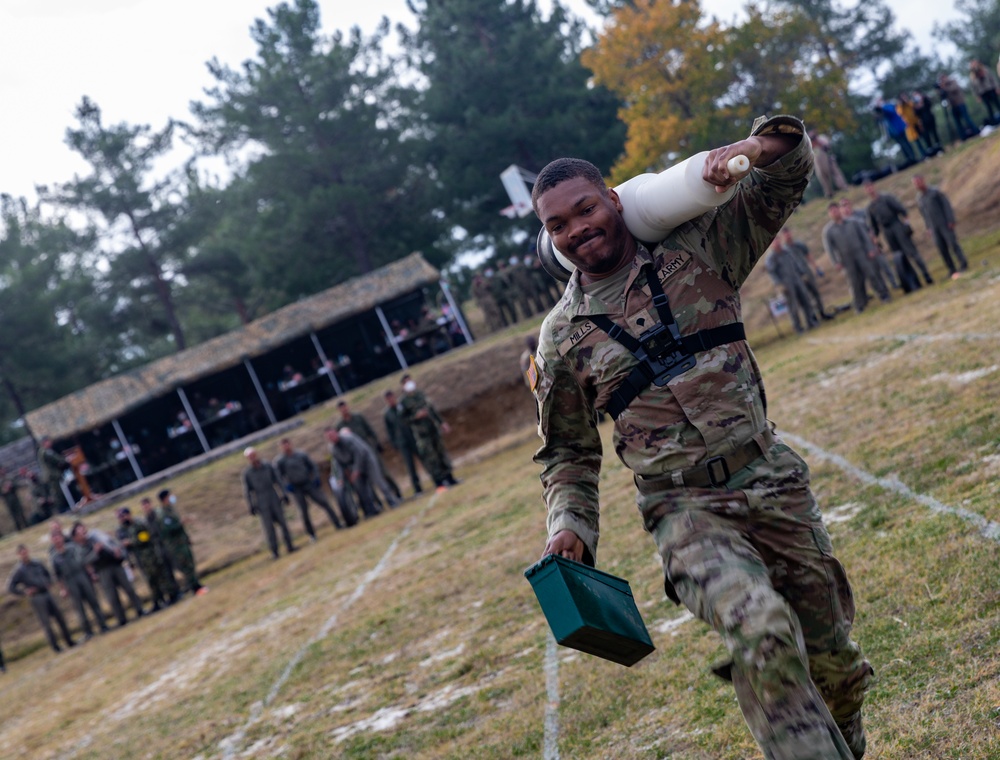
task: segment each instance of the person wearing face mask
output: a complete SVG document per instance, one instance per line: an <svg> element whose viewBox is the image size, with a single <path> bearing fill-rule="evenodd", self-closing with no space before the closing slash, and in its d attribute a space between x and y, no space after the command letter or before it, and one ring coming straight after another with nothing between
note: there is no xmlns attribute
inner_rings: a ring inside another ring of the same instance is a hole
<svg viewBox="0 0 1000 760"><path fill-rule="evenodd" d="M171 604L177 597L175 580L170 576L157 551L149 529L144 520L134 518L129 507L122 507L115 512L120 525L115 534L119 542L126 550L134 567L138 566L146 580L151 594L153 612L163 609Z"/></svg>
<svg viewBox="0 0 1000 760"><path fill-rule="evenodd" d="M162 489L157 496L160 505L156 512L159 535L163 543L163 547L172 567L180 571L184 578L185 584L181 592L188 591L197 596L207 593L208 588L200 583L191 545L191 541L184 524L176 508L177 498L167 489Z"/></svg>
<svg viewBox="0 0 1000 760"><path fill-rule="evenodd" d="M419 458L424 464L438 488L458 485L458 481L453 477L451 460L444 446L443 435L450 432L450 427L440 416L435 408L417 388L416 384L407 373L401 379L403 394L400 403L402 417L413 433Z"/></svg>

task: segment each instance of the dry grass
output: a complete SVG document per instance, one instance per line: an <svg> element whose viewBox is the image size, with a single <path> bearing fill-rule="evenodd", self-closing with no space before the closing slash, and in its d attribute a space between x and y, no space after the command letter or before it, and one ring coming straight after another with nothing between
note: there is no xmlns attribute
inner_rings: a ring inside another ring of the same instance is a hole
<svg viewBox="0 0 1000 760"><path fill-rule="evenodd" d="M417 500L345 533L320 526L320 542L275 563L264 557L257 522L245 516L237 479L239 458L223 459L172 484L193 526L200 563L210 569L211 592L57 657L48 652L35 629L25 622L7 675L0 677L0 756L33 758L318 757L375 758L541 757L545 708L545 624L522 570L536 559L544 540L544 520L523 389L504 379L496 396L476 385L468 408L451 410L470 430L461 449L460 488ZM999 522L1000 418L996 410L1000 381L1000 240L995 233L968 241L975 265L970 275L838 320L807 336L772 342L757 352L769 389L770 415L783 428L879 477L891 477L949 506ZM859 612L855 633L878 672L867 708L871 759L1000 758L1000 592L996 577L997 542L983 537L974 525L813 460L814 487L832 522L833 540L855 586ZM684 613L664 600L656 552L636 519L630 475L611 456L602 475L602 568L629 578L658 650L631 669L560 649L559 749L563 757L742 760L759 756L742 721L730 686L709 675L708 666L723 655L717 637L698 621L667 625ZM441 393L476 365L471 350L421 370L420 381ZM519 336L512 331L487 343L478 369L504 377ZM294 436L315 451L329 409L319 409ZM358 408L377 403L378 386L356 395ZM109 516L97 516L94 523L109 528Z"/></svg>

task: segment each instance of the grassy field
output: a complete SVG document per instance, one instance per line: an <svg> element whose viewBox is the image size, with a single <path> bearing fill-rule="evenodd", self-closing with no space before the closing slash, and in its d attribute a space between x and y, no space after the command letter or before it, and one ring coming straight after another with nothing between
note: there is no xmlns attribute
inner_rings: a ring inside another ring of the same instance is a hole
<svg viewBox="0 0 1000 760"><path fill-rule="evenodd" d="M536 560L544 543L544 513L532 454L537 445L526 406L512 393L504 396L499 415L513 421L486 445L462 452L459 488L423 497L346 532L322 524L319 542L274 563L261 551L257 522L245 516L237 480L239 457L220 460L171 484L190 516L211 591L56 657L35 631L16 640L8 673L0 678L0 758L502 758L543 756L547 729L562 758L675 758L679 760L740 760L759 757L728 685L710 675L709 666L725 656L716 634L664 599L659 560L636 515L630 474L611 456L602 474L601 568L629 579L658 650L630 670L565 648L558 651L558 701L547 690L546 625L522 570ZM1000 331L1000 235L993 231L966 239L972 270L958 281L945 280L939 258L924 245L939 284L856 315L844 315L806 336L764 341L757 353L768 387L769 415L807 457L836 548L854 584L858 610L855 634L877 671L866 710L870 759L1000 758L1000 498ZM317 432L329 410L317 410L297 436L317 451ZM463 420L470 427L484 411L480 403ZM357 397L359 405L378 394L369 389ZM38 531L27 538L42 554ZM4 537L0 551L11 554L11 540ZM94 520L109 528L109 515Z"/></svg>

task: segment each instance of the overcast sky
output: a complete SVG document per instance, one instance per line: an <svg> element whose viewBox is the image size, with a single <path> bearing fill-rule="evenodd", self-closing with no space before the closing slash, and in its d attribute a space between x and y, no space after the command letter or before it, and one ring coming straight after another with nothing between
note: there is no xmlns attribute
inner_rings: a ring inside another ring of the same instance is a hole
<svg viewBox="0 0 1000 760"><path fill-rule="evenodd" d="M128 122L161 128L169 118L188 118L190 101L201 99L202 89L212 83L204 64L214 56L234 67L255 53L248 29L256 18L264 17L273 0L0 0L0 184L0 192L33 198L35 185L67 181L86 167L64 144L65 129L74 123L73 110L85 94L101 107L106 123ZM403 23L413 22L404 0L319 0L325 32L357 25L369 33L383 14ZM953 3L928 0L889 0L903 28L908 28L922 47L930 48L932 23L955 17ZM704 7L723 21L732 21L745 0L703 0ZM570 8L584 8L583 0L569 0Z"/></svg>

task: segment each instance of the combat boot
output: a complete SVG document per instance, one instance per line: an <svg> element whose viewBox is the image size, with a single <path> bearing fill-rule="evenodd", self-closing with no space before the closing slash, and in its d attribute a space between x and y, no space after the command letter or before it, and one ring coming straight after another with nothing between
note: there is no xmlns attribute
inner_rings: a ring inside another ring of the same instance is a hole
<svg viewBox="0 0 1000 760"><path fill-rule="evenodd" d="M852 752L856 760L861 760L865 754L866 748L866 737L862 721L861 711L857 711L846 722L837 724L845 741Z"/></svg>

